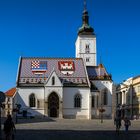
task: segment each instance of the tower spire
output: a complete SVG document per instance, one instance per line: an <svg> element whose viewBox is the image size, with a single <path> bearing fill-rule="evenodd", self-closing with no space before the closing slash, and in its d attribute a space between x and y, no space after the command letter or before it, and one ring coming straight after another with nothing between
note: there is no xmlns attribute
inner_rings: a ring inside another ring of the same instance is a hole
<svg viewBox="0 0 140 140"><path fill-rule="evenodd" d="M82 17L82 26L83 27L79 28L78 33L78 35L93 35L94 34L94 30L89 24L89 18L87 8L87 4L86 0L84 0L84 9Z"/></svg>

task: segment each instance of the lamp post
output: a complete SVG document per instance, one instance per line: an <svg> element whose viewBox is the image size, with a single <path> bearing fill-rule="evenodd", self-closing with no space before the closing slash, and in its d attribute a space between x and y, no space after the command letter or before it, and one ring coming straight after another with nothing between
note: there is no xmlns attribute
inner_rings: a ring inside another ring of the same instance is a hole
<svg viewBox="0 0 140 140"><path fill-rule="evenodd" d="M103 123L103 112L106 110L102 108L102 104L101 107L99 110L99 111L101 115L101 123Z"/></svg>
<svg viewBox="0 0 140 140"><path fill-rule="evenodd" d="M106 110L104 109L103 108L102 95L102 91L100 91L100 97L101 105L99 110L101 117L101 123L103 123L103 112Z"/></svg>
<svg viewBox="0 0 140 140"><path fill-rule="evenodd" d="M12 109L14 110L12 111L16 113L15 119L16 124L18 121L17 113L20 111L21 105L22 104L16 104L16 108Z"/></svg>

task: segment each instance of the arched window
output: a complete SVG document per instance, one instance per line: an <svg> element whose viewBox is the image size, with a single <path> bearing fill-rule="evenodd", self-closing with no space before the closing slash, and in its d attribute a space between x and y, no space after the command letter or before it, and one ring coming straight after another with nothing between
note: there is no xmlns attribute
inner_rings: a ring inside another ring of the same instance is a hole
<svg viewBox="0 0 140 140"><path fill-rule="evenodd" d="M106 89L103 93L103 104L106 105L108 104L108 96L107 91Z"/></svg>
<svg viewBox="0 0 140 140"><path fill-rule="evenodd" d="M88 57L86 57L86 62L90 62L90 58Z"/></svg>
<svg viewBox="0 0 140 140"><path fill-rule="evenodd" d="M86 44L86 49L89 49L89 44Z"/></svg>
<svg viewBox="0 0 140 140"><path fill-rule="evenodd" d="M33 95L32 93L29 97L29 106L32 107L36 107L36 101L34 93Z"/></svg>
<svg viewBox="0 0 140 140"><path fill-rule="evenodd" d="M90 53L89 44L86 44L85 49L85 53Z"/></svg>
<svg viewBox="0 0 140 140"><path fill-rule="evenodd" d="M92 108L96 107L95 106L95 96L92 96Z"/></svg>
<svg viewBox="0 0 140 140"><path fill-rule="evenodd" d="M53 75L52 80L52 85L55 85L55 77Z"/></svg>
<svg viewBox="0 0 140 140"><path fill-rule="evenodd" d="M82 95L79 94L75 95L74 100L74 107L77 108L81 108L81 96Z"/></svg>

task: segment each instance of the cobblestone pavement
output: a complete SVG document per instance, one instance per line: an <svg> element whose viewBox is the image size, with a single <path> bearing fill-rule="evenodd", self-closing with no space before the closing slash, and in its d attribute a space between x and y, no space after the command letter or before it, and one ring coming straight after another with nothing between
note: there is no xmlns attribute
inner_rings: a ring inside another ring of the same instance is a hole
<svg viewBox="0 0 140 140"><path fill-rule="evenodd" d="M98 120L84 120L64 119L53 119L43 118L41 119L22 119L18 120L18 124L16 124L16 130L17 128L15 139L18 140L57 140L55 139L64 140L103 140L140 140L140 120L137 120L131 121L132 124L130 128L128 133L125 133L123 124L122 122L122 126L120 134L116 134L113 120L106 120L102 123Z"/></svg>

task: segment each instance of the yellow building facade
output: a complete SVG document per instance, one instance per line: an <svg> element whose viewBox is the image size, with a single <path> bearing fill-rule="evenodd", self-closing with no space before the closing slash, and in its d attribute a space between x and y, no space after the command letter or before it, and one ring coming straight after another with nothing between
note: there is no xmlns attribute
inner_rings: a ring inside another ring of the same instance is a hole
<svg viewBox="0 0 140 140"><path fill-rule="evenodd" d="M116 113L117 111L117 110L121 110L121 114L120 114L122 118L126 117L126 116L132 119L136 119L140 118L140 76L136 76L138 77L130 78L124 81L120 84L116 86L115 96L116 100L115 99L116 103L115 102L116 106Z"/></svg>

